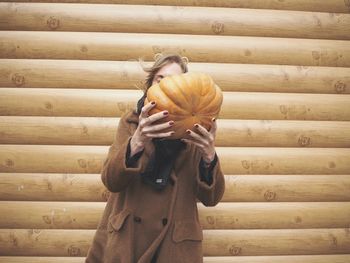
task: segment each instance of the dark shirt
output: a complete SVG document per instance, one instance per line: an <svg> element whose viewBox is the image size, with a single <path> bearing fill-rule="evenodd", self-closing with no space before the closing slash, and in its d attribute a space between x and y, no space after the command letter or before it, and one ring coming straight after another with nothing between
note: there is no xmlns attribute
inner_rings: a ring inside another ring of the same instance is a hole
<svg viewBox="0 0 350 263"><path fill-rule="evenodd" d="M214 159L209 166L207 168L202 158L201 159L199 163L199 172L201 181L205 182L209 185L211 185L213 181L212 173L215 166L217 162L218 157L217 156L215 152L215 156ZM127 147L126 158L126 167L135 167L136 164L138 160L141 156L143 154L144 150L141 151L137 153L131 157L130 156L131 150L130 141L130 139Z"/></svg>

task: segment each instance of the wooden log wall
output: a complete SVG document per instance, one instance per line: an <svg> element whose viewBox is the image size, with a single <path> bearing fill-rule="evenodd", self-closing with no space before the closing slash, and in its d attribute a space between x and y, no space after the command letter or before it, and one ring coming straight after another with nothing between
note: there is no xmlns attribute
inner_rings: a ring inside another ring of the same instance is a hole
<svg viewBox="0 0 350 263"><path fill-rule="evenodd" d="M198 203L200 220L204 230L204 263L211 263L317 263L345 263L350 261L350 0L301 0L269 1L239 0L65 0L27 0L0 2L0 258L0 262L83 263L109 194L100 180L100 168L115 134L120 116L135 105L142 92L137 89L145 75L137 61L140 56L149 62L157 52L175 51L189 58L189 70L210 73L224 92L224 102L218 123L219 128L216 143L226 180L226 189L222 201L215 207L206 207Z"/></svg>

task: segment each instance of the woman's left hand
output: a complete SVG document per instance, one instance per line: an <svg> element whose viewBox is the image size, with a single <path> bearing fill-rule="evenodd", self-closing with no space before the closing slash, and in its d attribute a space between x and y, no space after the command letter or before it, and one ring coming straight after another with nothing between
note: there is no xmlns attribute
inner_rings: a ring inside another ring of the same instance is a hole
<svg viewBox="0 0 350 263"><path fill-rule="evenodd" d="M215 146L214 146L217 127L216 121L213 117L210 131L207 131L204 127L199 124L194 125L197 132L194 132L190 130L185 131L191 137L186 139L182 139L182 141L196 145L199 149L202 155L202 157L205 163L209 164L214 160L215 154Z"/></svg>

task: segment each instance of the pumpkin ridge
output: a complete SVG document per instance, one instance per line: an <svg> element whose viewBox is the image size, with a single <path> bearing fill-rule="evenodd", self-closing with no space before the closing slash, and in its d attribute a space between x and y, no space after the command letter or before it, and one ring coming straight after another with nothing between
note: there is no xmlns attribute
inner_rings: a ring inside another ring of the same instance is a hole
<svg viewBox="0 0 350 263"><path fill-rule="evenodd" d="M197 109L199 104L200 104L200 98L198 98L198 94L195 93L197 92L193 92L193 89L189 89L189 93L191 98L191 113L196 112ZM187 85L185 86L190 87L192 86L197 87L199 86L199 79L197 78L192 79L194 78L191 76L196 76L193 74L188 74L187 77L184 78L184 82L185 81ZM190 79L186 78L189 77L190 77ZM194 86L192 82L194 82Z"/></svg>
<svg viewBox="0 0 350 263"><path fill-rule="evenodd" d="M201 111L203 113L208 113L215 112L215 115L218 115L220 111L220 106L218 109L217 106L219 100L219 105L222 105L223 99L223 98L222 94L217 86L215 86L215 96L212 101L208 104L206 106L203 110L203 107Z"/></svg>
<svg viewBox="0 0 350 263"><path fill-rule="evenodd" d="M184 74L185 78L184 77L185 86L182 82L181 84L181 80L177 81L176 82L178 86L178 89L186 102L188 105L188 112L191 113L193 109L192 103L192 99L190 100L189 100L187 92L189 92L191 90L189 84L188 86L187 78L189 75L189 73L186 73Z"/></svg>
<svg viewBox="0 0 350 263"><path fill-rule="evenodd" d="M191 103L187 100L186 95L182 89L181 88L181 83L179 83L175 80L178 78L172 76L168 80L167 78L167 82L169 82L173 84L171 85L176 87L169 88L167 87L171 86L163 83L159 83L159 86L160 88L169 99L171 99L172 103L174 104L183 110L187 112L190 112L191 110ZM181 99L179 100L176 99L176 95L179 96L179 94L176 94L171 91L174 91L174 90L182 95L182 101ZM163 90L165 89L170 91L169 93L168 93ZM181 103L185 103L186 105L181 104ZM171 93L171 96L168 94Z"/></svg>
<svg viewBox="0 0 350 263"><path fill-rule="evenodd" d="M157 108L161 110L167 110L177 114L186 114L186 110L180 108L180 107L173 103L172 99L161 89L159 85L156 86L158 87L154 87L154 91L150 94L150 99L152 96L156 98L152 100L155 100L157 103ZM169 109L168 105L171 104L173 104L172 109ZM163 100L158 100L161 98L163 98ZM158 97L157 95L158 92Z"/></svg>
<svg viewBox="0 0 350 263"><path fill-rule="evenodd" d="M198 93L200 98L198 104L196 108L196 112L200 112L204 108L211 103L211 102L215 97L215 90L214 86L215 84L212 78L208 75L201 73L199 73L198 81L199 83L198 84L200 88L197 93Z"/></svg>

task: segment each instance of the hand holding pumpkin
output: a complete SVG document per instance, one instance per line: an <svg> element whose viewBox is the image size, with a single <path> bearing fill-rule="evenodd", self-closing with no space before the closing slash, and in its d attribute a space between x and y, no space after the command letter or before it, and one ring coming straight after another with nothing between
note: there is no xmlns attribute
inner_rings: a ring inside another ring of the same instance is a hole
<svg viewBox="0 0 350 263"><path fill-rule="evenodd" d="M214 117L212 121L211 129L209 131L199 124L195 124L194 126L197 130L199 132L195 132L189 129L185 132L191 137L186 139L182 139L184 142L193 144L198 147L202 155L202 157L205 163L209 164L214 160L215 154L215 144L214 146L217 127L216 122Z"/></svg>
<svg viewBox="0 0 350 263"><path fill-rule="evenodd" d="M153 123L167 117L169 113L165 110L149 116L149 111L157 104L153 101L153 102L148 103L143 107L139 116L139 124L134 134L131 139L130 143L131 151L130 155L132 156L136 153L144 149L145 145L150 142L152 138L162 138L171 136L175 132L170 130L170 131L165 132L161 130L171 127L174 123L174 121L168 121L163 123L157 124Z"/></svg>
<svg viewBox="0 0 350 263"><path fill-rule="evenodd" d="M209 130L212 125L212 118L217 118L219 114L223 100L223 96L221 90L209 75L202 73L188 72L186 73L164 77L160 82L153 85L147 90L147 96L145 102L154 101L158 104L149 111L150 115L159 113L164 110L168 110L169 112L168 118L163 119L157 123L165 122L173 119L175 122L171 129L176 132L168 139L180 139L185 137L187 129L192 129L193 132L197 129L193 129L195 124L199 124Z"/></svg>
<svg viewBox="0 0 350 263"><path fill-rule="evenodd" d="M139 125L131 141L132 145L131 154L135 153L143 149L145 144L155 138L183 139L183 141L196 145L202 153L203 160L207 163L211 163L215 156L215 148L214 144L216 129L216 122L214 121L218 115L223 101L223 96L221 90L209 75L201 73L184 73L165 77L157 83L151 86L147 91L147 96L145 100L145 105L142 109L139 119Z"/></svg>

